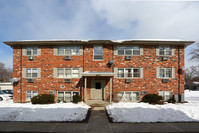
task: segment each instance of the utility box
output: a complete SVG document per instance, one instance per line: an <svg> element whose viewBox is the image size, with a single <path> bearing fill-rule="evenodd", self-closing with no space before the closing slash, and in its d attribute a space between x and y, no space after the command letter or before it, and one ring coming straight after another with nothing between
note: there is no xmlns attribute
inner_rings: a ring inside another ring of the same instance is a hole
<svg viewBox="0 0 199 133"><path fill-rule="evenodd" d="M180 97L180 102L184 102L184 94L181 94Z"/></svg>
<svg viewBox="0 0 199 133"><path fill-rule="evenodd" d="M178 95L174 95L174 98L177 103L178 101Z"/></svg>

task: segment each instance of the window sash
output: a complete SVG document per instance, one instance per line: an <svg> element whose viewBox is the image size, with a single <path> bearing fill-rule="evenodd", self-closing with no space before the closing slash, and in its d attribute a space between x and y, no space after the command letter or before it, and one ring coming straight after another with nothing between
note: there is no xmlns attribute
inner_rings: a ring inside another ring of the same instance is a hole
<svg viewBox="0 0 199 133"><path fill-rule="evenodd" d="M103 59L103 46L94 46L94 58L95 60L99 60Z"/></svg>
<svg viewBox="0 0 199 133"><path fill-rule="evenodd" d="M32 97L37 96L38 95L38 91L26 91L26 101L30 101Z"/></svg>
<svg viewBox="0 0 199 133"><path fill-rule="evenodd" d="M79 76L79 68L57 68L57 77L60 78L78 78Z"/></svg>
<svg viewBox="0 0 199 133"><path fill-rule="evenodd" d="M171 48L169 47L159 47L159 55L169 55L167 56L171 55Z"/></svg>
<svg viewBox="0 0 199 133"><path fill-rule="evenodd" d="M58 46L57 50L57 54L60 55L64 56L67 55L67 56L74 55L79 55L80 50L80 46Z"/></svg>
<svg viewBox="0 0 199 133"><path fill-rule="evenodd" d="M162 78L171 78L172 72L171 68L159 68L159 77Z"/></svg>
<svg viewBox="0 0 199 133"><path fill-rule="evenodd" d="M117 49L118 55L140 55L140 47L138 46L118 46Z"/></svg>
<svg viewBox="0 0 199 133"><path fill-rule="evenodd" d="M140 69L141 68L118 68L117 76L120 78L140 78L140 74L141 76L140 71L141 73Z"/></svg>
<svg viewBox="0 0 199 133"><path fill-rule="evenodd" d="M73 100L73 96L78 94L79 96L79 92L77 91L58 91L57 99L63 101L72 101Z"/></svg>
<svg viewBox="0 0 199 133"><path fill-rule="evenodd" d="M26 68L26 78L37 78L38 76L38 69L36 68Z"/></svg>
<svg viewBox="0 0 199 133"><path fill-rule="evenodd" d="M27 47L26 50L26 55L29 56L36 56L38 53L37 49L39 48L36 47Z"/></svg>

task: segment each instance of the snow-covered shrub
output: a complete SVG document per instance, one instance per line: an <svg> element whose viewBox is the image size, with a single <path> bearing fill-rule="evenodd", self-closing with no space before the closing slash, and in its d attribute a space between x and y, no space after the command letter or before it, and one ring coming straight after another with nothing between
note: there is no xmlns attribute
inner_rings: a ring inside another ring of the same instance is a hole
<svg viewBox="0 0 199 133"><path fill-rule="evenodd" d="M145 95L142 99L142 102L153 104L157 104L160 103L161 100L163 100L163 97L156 94L149 94Z"/></svg>
<svg viewBox="0 0 199 133"><path fill-rule="evenodd" d="M36 96L35 96L32 98L31 99L32 104L50 104L54 103L54 95L48 94L41 94Z"/></svg>
<svg viewBox="0 0 199 133"><path fill-rule="evenodd" d="M82 97L79 95L74 95L73 97L73 101L71 102L76 103L77 103L82 101Z"/></svg>

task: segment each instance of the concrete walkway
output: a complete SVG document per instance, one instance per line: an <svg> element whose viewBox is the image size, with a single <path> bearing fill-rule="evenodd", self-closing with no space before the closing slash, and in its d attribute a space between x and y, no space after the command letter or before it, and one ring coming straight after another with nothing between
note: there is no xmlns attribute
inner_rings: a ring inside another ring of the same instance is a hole
<svg viewBox="0 0 199 133"><path fill-rule="evenodd" d="M0 132L21 132L19 133L26 132L30 132L28 133L35 132L47 132L49 133L54 132L59 133L57 132L70 133L123 133L144 132L174 132L199 132L199 123L109 123L108 118L107 120L106 114L103 107L94 107L91 113L88 123L46 123L38 122L40 123L20 122L0 122Z"/></svg>

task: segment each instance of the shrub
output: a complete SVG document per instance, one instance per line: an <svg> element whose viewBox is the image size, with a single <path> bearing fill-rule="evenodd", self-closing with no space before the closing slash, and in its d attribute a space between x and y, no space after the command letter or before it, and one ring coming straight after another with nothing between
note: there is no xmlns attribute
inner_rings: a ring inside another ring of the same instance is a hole
<svg viewBox="0 0 199 133"><path fill-rule="evenodd" d="M142 99L142 102L153 104L156 104L160 102L160 100L163 100L163 97L156 94L149 94L145 95Z"/></svg>
<svg viewBox="0 0 199 133"><path fill-rule="evenodd" d="M73 101L71 102L76 103L77 103L82 101L82 97L79 95L74 95L73 97Z"/></svg>
<svg viewBox="0 0 199 133"><path fill-rule="evenodd" d="M170 98L166 101L169 103L176 103L176 100L174 98L174 96Z"/></svg>
<svg viewBox="0 0 199 133"><path fill-rule="evenodd" d="M50 104L54 103L54 95L48 94L41 94L36 96L35 96L32 98L31 99L32 104Z"/></svg>

